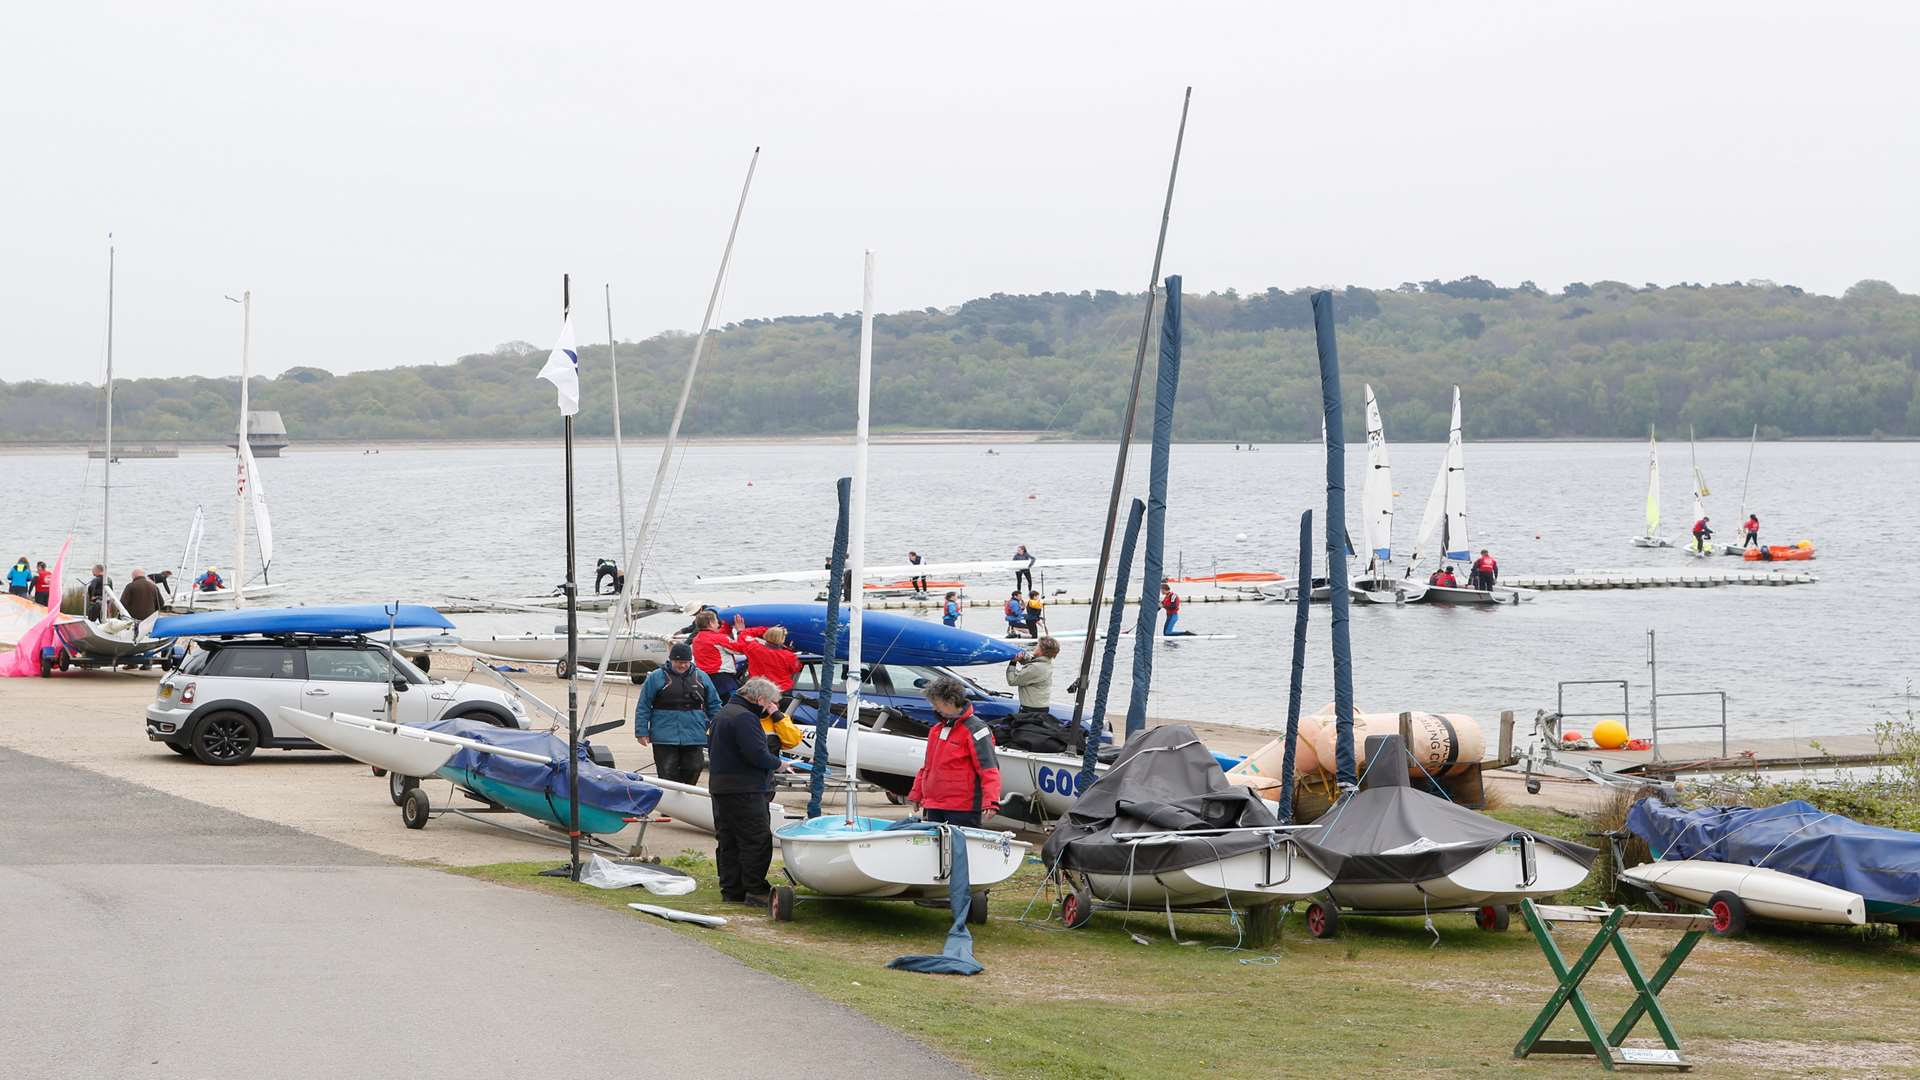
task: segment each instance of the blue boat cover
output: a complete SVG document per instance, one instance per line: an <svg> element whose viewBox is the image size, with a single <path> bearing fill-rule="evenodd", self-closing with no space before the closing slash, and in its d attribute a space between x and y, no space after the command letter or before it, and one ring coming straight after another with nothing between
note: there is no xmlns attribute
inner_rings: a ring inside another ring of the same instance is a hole
<svg viewBox="0 0 1920 1080"><path fill-rule="evenodd" d="M417 604L368 604L275 608L245 608L237 610L200 612L158 618L149 632L155 637L183 637L252 634L370 635L390 628L389 610L394 610L391 625L397 628L453 628L453 623L431 606Z"/></svg>
<svg viewBox="0 0 1920 1080"><path fill-rule="evenodd" d="M1658 859L1701 859L1774 869L1860 894L1872 908L1920 906L1920 833L1868 825L1818 809L1808 802L1796 800L1765 808L1730 806L1684 810L1648 797L1634 804L1627 818L1629 830L1646 840Z"/></svg>
<svg viewBox="0 0 1920 1080"><path fill-rule="evenodd" d="M862 660L866 663L890 663L954 667L1008 662L1024 651L1015 643L931 621L885 612L867 611L863 612ZM766 626L781 625L789 629L789 640L799 652L825 655L826 604L755 604L716 609L724 624L738 613L751 625ZM833 655L846 659L850 631L844 610Z"/></svg>
<svg viewBox="0 0 1920 1080"><path fill-rule="evenodd" d="M891 824L890 829L901 830L909 829L938 832L944 829L952 832L950 847L953 853L949 883L949 901L952 917L942 954L913 954L900 956L887 963L889 968L922 973L953 974L969 976L978 974L985 969L974 957L971 936L967 924L971 902L969 853L963 830L956 826L930 823L911 818Z"/></svg>
<svg viewBox="0 0 1920 1080"><path fill-rule="evenodd" d="M568 797L566 761L567 741L562 735L547 731L527 731L499 727L480 721L456 717L418 726L489 745L547 756L548 763L533 763L464 748L458 750L443 768L467 771L498 782L545 795L558 821L566 821ZM638 775L598 765L589 759L585 742L579 743L578 773L581 803L624 816L642 817L653 810L660 800L663 792Z"/></svg>

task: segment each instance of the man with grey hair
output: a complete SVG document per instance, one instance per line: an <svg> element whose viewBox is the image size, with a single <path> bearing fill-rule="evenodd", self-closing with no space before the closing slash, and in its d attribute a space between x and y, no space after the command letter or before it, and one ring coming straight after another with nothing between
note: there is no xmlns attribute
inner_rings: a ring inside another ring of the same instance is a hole
<svg viewBox="0 0 1920 1080"><path fill-rule="evenodd" d="M137 567L132 570L130 582L124 589L120 599L121 606L126 615L137 622L142 622L165 607L166 599L157 584L146 576L144 569Z"/></svg>
<svg viewBox="0 0 1920 1080"><path fill-rule="evenodd" d="M714 717L709 738L709 786L717 843L715 857L722 900L764 907L770 903L771 887L767 879L773 848L768 807L771 797L773 772L784 768L779 756L769 749L761 721L774 715L780 694L774 682L762 676L748 679Z"/></svg>

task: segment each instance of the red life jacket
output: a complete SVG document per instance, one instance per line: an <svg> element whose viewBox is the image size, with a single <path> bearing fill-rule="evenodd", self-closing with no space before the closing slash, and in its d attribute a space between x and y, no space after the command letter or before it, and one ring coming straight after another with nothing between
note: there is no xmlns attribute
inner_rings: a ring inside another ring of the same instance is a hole
<svg viewBox="0 0 1920 1080"><path fill-rule="evenodd" d="M941 719L929 730L923 767L916 776L908 800L926 809L968 812L981 811L997 806L1000 795L1000 774L993 740L989 726L969 709L954 721Z"/></svg>
<svg viewBox="0 0 1920 1080"><path fill-rule="evenodd" d="M1497 561L1489 555L1483 555L1476 560L1474 564L1474 569L1483 573L1497 573Z"/></svg>
<svg viewBox="0 0 1920 1080"><path fill-rule="evenodd" d="M1697 536L1706 530L1707 526L1706 519L1704 518L1695 522L1691 530L1693 534Z"/></svg>
<svg viewBox="0 0 1920 1080"><path fill-rule="evenodd" d="M1177 615L1180 611L1181 601L1177 594L1168 591L1163 600L1163 608L1169 614Z"/></svg>
<svg viewBox="0 0 1920 1080"><path fill-rule="evenodd" d="M1757 520L1757 516L1751 516L1744 525L1747 532L1757 533L1759 528L1759 524Z"/></svg>

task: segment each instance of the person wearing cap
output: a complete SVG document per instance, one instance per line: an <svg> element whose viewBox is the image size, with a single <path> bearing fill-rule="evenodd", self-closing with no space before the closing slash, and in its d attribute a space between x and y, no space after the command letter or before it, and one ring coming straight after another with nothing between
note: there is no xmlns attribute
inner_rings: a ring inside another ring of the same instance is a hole
<svg viewBox="0 0 1920 1080"><path fill-rule="evenodd" d="M692 648L683 642L671 646L668 664L649 673L640 688L634 714L634 733L641 746L652 746L656 774L663 779L696 786L706 766L706 749L711 721L723 705L712 679L693 664Z"/></svg>

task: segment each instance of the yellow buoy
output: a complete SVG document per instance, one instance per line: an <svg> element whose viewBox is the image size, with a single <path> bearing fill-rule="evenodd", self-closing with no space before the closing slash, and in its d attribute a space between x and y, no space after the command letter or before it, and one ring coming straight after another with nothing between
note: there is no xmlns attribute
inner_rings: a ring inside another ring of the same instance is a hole
<svg viewBox="0 0 1920 1080"><path fill-rule="evenodd" d="M1596 723L1591 734L1592 741L1600 748L1611 750L1619 749L1627 743L1629 735L1626 725L1619 720L1607 719Z"/></svg>

